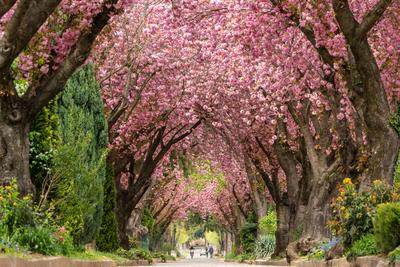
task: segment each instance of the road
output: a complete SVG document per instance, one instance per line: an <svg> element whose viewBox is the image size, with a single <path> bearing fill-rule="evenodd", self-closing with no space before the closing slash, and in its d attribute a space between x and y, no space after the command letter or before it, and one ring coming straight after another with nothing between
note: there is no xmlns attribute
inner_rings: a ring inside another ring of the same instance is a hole
<svg viewBox="0 0 400 267"><path fill-rule="evenodd" d="M176 262L160 263L151 266L162 267L168 267L172 266L181 267L229 267L250 266L255 266L253 265L242 264L234 263L227 263L220 260L201 258L195 258L192 260L190 259L180 260Z"/></svg>

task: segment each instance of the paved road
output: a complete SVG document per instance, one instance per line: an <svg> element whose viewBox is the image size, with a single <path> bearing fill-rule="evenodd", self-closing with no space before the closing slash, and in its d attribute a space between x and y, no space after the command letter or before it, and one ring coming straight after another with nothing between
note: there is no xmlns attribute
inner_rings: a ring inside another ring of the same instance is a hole
<svg viewBox="0 0 400 267"><path fill-rule="evenodd" d="M210 259L202 258L194 258L193 260L189 259L177 261L178 262L159 263L155 265L151 265L153 266L160 267L169 267L173 266L180 267L228 267L251 266L255 266L253 265L242 264L234 263L226 263L221 260Z"/></svg>

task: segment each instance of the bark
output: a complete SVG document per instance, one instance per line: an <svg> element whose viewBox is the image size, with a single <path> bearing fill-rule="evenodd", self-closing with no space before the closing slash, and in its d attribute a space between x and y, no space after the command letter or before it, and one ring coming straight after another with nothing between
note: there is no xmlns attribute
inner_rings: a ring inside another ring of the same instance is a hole
<svg viewBox="0 0 400 267"><path fill-rule="evenodd" d="M250 190L253 205L253 209L255 212L257 219L258 220L265 216L267 213L268 208L268 204L266 196L266 189L261 177L253 168L251 164L251 161L248 155L245 155L244 159L247 175L251 189L251 192Z"/></svg>
<svg viewBox="0 0 400 267"><path fill-rule="evenodd" d="M141 178L143 182L136 183L128 190L122 188L120 182L116 180L116 215L118 227L118 233L120 244L124 249L130 249L129 239L132 235L132 231L129 229L131 217L136 215L135 209L140 212L142 209L138 208L138 204L142 201L145 196L150 190L152 182L151 177ZM140 194L142 197L138 197Z"/></svg>
<svg viewBox="0 0 400 267"><path fill-rule="evenodd" d="M21 103L17 102L15 98L10 97L6 98L0 98L0 184L9 184L13 177L17 179L18 188L21 194L25 195L29 193L33 193L34 189L33 185L30 179L29 168L29 141L28 137L30 124L26 119L25 113L20 110Z"/></svg>
<svg viewBox="0 0 400 267"><path fill-rule="evenodd" d="M291 239L290 234L290 227L288 221L289 223L291 215L290 212L290 208L286 205L282 203L276 203L277 221L277 230L275 234L276 239L276 243L275 250L273 256L274 257L284 256L285 254L286 248L289 243Z"/></svg>

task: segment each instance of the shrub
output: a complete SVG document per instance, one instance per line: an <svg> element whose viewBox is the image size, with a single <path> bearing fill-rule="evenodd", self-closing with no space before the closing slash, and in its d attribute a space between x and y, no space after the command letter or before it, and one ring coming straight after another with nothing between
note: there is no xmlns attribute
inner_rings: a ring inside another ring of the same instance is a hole
<svg viewBox="0 0 400 267"><path fill-rule="evenodd" d="M270 210L267 214L266 216L262 217L259 221L259 227L258 225L261 234L266 235L271 235L275 234L277 227L277 218L276 211L274 210Z"/></svg>
<svg viewBox="0 0 400 267"><path fill-rule="evenodd" d="M256 241L258 224L256 222L255 215L251 213L247 219L247 221L240 230L240 239L242 246L244 255L245 254L252 254L254 251L255 243Z"/></svg>
<svg viewBox="0 0 400 267"><path fill-rule="evenodd" d="M343 183L339 188L339 196L332 202L333 214L333 219L328 224L332 232L336 235L343 237L343 243L346 248L351 247L351 244L359 239L364 235L372 232L373 228L372 219L375 214L377 205L383 203L391 201L393 197L390 186L381 181L374 181L371 192L366 192L358 193L355 186L352 182L350 178L345 178Z"/></svg>
<svg viewBox="0 0 400 267"><path fill-rule="evenodd" d="M163 262L166 262L168 260L172 261L176 261L176 258L173 256L167 254L163 252L156 252L152 254L152 257L155 258L159 259Z"/></svg>
<svg viewBox="0 0 400 267"><path fill-rule="evenodd" d="M36 115L29 132L30 153L30 165L29 163L31 179L36 189L36 195L35 199L40 199L45 178L51 175L52 161L54 152L58 147L60 140L58 129L59 125L59 118L57 112L57 102L53 100Z"/></svg>
<svg viewBox="0 0 400 267"><path fill-rule="evenodd" d="M329 253L333 251L335 247L339 244L340 240L341 239L335 238L334 238L327 242L323 242L316 247L314 247L308 255L309 260L310 259L314 259L321 260L325 258L329 255Z"/></svg>
<svg viewBox="0 0 400 267"><path fill-rule="evenodd" d="M12 240L21 245L25 248L32 252L39 253L45 255L55 255L61 253L59 249L58 243L56 238L53 234L53 230L49 227L40 226L36 227L32 227L20 228L13 234Z"/></svg>
<svg viewBox="0 0 400 267"><path fill-rule="evenodd" d="M377 248L374 235L370 233L370 234L363 235L360 239L354 242L351 247L347 253L347 257L351 259L357 257L371 255L375 255L379 253L378 248Z"/></svg>
<svg viewBox="0 0 400 267"><path fill-rule="evenodd" d="M400 261L400 246L396 248L396 249L389 253L389 256L388 254L390 262L393 263L397 261Z"/></svg>
<svg viewBox="0 0 400 267"><path fill-rule="evenodd" d="M382 204L378 206L377 210L377 214L374 220L374 230L378 247L384 252L387 253L393 250L400 245L400 202L396 203L392 203Z"/></svg>
<svg viewBox="0 0 400 267"><path fill-rule="evenodd" d="M322 260L325 258L325 251L318 247L319 248L316 248L312 249L310 254L308 254L308 259L311 260L311 259Z"/></svg>
<svg viewBox="0 0 400 267"><path fill-rule="evenodd" d="M57 254L69 255L74 249L71 239L67 231L63 228L57 229L53 226L49 224L46 217L51 216L48 214L40 214L34 211L32 201L30 197L20 198L15 180L13 180L9 186L0 186L0 242L3 250L14 249L18 251L20 249L47 255L59 255Z"/></svg>
<svg viewBox="0 0 400 267"><path fill-rule="evenodd" d="M230 260L235 259L236 259L236 254L232 252L228 254L227 254L225 258L226 259Z"/></svg>
<svg viewBox="0 0 400 267"><path fill-rule="evenodd" d="M246 254L242 254L235 257L240 263L242 263L246 261L253 261L255 260L255 256L253 254L249 254L245 253Z"/></svg>
<svg viewBox="0 0 400 267"><path fill-rule="evenodd" d="M258 238L255 244L254 255L258 258L266 258L270 256L274 251L276 242L275 237L276 236L270 235L263 235Z"/></svg>
<svg viewBox="0 0 400 267"><path fill-rule="evenodd" d="M151 254L147 251L142 249L132 249L130 250L118 249L115 253L120 256L131 260L143 259L148 261L148 263L152 263L152 258Z"/></svg>
<svg viewBox="0 0 400 267"><path fill-rule="evenodd" d="M4 239L8 236L11 236L17 229L22 228L26 226L34 226L34 216L32 208L33 203L30 197L19 198L19 192L18 194L16 181L14 178L9 185L5 186L0 186L0 239Z"/></svg>

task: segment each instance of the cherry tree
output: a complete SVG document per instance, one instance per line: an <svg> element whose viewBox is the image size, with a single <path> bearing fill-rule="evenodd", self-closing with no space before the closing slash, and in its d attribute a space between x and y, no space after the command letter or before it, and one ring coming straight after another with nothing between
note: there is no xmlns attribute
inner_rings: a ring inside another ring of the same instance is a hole
<svg viewBox="0 0 400 267"><path fill-rule="evenodd" d="M172 10L170 5L159 1L143 3L134 10L130 9L110 23L110 30L100 37L93 56L98 68L98 77L101 82L103 94L108 111L110 146L111 150L108 159L108 164L114 171L117 196L117 204L116 211L121 245L126 248L130 247L127 228L131 217L141 214L141 209L137 209L139 202L145 203L151 188L155 182L154 177L158 176L162 170L162 162L168 159L168 155L174 146L191 134L193 130L200 125L202 118L195 113L185 115L192 105L186 86L187 74L184 69L194 62L190 58L194 56L196 51L185 51L180 48L178 38L181 32L178 24L172 21Z"/></svg>
<svg viewBox="0 0 400 267"><path fill-rule="evenodd" d="M232 1L203 1L191 2L183 1L180 13L187 17L191 27L190 36L201 34L205 61L209 60L213 75L219 76L219 86L208 88L204 94L196 94L203 102L203 109L219 124L226 128L223 132L245 146L262 176L277 206L282 229L286 234L281 251L294 239L295 226L303 223L302 243L305 249L328 235L325 223L329 215L329 200L335 193L335 184L346 175L358 179L361 190L365 190L373 179L380 178L390 181L398 148L398 137L388 122L397 97L398 56L393 49L398 43L398 4L391 1L349 1L334 1L323 3L308 1L257 1L250 3L239 3ZM211 94L214 101L206 102Z"/></svg>
<svg viewBox="0 0 400 267"><path fill-rule="evenodd" d="M7 183L13 177L17 178L19 190L24 194L34 190L29 173L29 148L28 135L30 124L37 113L53 98L62 90L67 80L79 66L84 63L97 36L107 24L110 18L124 8L129 6L135 1L115 0L96 1L64 0L31 1L27 0L7 0L1 1L0 14L0 106L1 110L0 121L0 166L1 183Z"/></svg>

